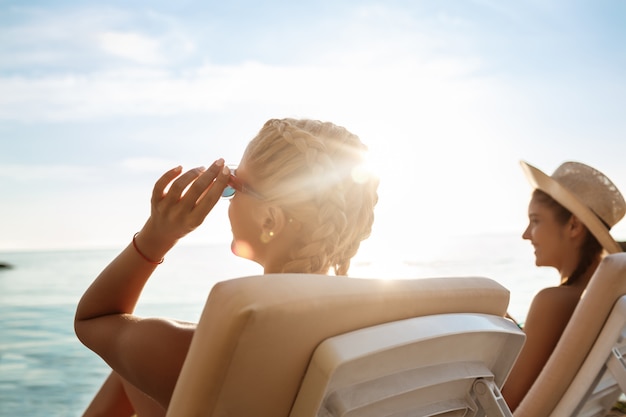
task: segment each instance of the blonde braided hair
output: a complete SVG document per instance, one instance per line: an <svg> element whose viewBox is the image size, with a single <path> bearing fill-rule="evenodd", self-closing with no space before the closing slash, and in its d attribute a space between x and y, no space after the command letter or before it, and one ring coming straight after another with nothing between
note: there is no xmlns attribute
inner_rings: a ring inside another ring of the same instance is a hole
<svg viewBox="0 0 626 417"><path fill-rule="evenodd" d="M299 240L291 252L291 260L284 265L283 272L327 273L332 266L336 275L347 275L351 258L356 254L361 242L370 235L374 218L374 208L378 199L377 193L378 179L364 170L364 160L367 149L358 137L344 128L331 123L305 119L274 119L267 121L256 137L249 144L242 158L252 167L259 190L267 200L279 205L291 218L298 221L302 226Z"/></svg>

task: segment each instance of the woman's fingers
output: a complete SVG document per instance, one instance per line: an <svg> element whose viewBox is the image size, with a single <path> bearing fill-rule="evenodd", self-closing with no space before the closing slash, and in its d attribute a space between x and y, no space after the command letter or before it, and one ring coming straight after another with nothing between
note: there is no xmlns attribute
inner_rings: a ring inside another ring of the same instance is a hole
<svg viewBox="0 0 626 417"><path fill-rule="evenodd" d="M209 188L205 188L194 201L196 206L193 210L199 221L201 222L212 209L221 197L222 193L228 182L230 175L230 170L222 164L219 168L216 176L212 176L211 184ZM202 176L198 181L203 180Z"/></svg>
<svg viewBox="0 0 626 417"><path fill-rule="evenodd" d="M218 159L208 169L196 168L181 174L183 168L177 167L165 173L156 183L153 191L152 202L152 216L155 221L165 227L165 230L176 229L185 234L192 230L201 224L219 199L224 188L226 187L230 172L224 165L224 159ZM169 191L165 191L169 184Z"/></svg>
<svg viewBox="0 0 626 417"><path fill-rule="evenodd" d="M152 195L152 203L153 205L161 201L164 195L166 186L171 183L175 178L179 176L182 171L182 166L178 166L164 173L155 184Z"/></svg>
<svg viewBox="0 0 626 417"><path fill-rule="evenodd" d="M205 167L199 167L190 170L181 175L171 184L170 188L165 196L166 200L173 204L177 203L183 196L185 189L199 177L205 171Z"/></svg>
<svg viewBox="0 0 626 417"><path fill-rule="evenodd" d="M199 200L204 199L207 194L218 194L215 203L218 200L222 190L217 188L215 183L219 176L225 162L221 159L214 163L203 173L197 178L187 191L182 202L186 208L190 211L194 210ZM208 192L215 188L215 190L210 193Z"/></svg>

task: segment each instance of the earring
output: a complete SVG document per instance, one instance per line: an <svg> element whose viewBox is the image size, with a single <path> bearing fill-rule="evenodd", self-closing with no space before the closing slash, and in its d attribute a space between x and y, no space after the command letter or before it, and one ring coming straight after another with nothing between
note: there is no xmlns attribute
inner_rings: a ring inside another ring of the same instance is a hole
<svg viewBox="0 0 626 417"><path fill-rule="evenodd" d="M260 238L261 242L266 244L269 243L274 236L274 232L273 231L269 231L263 230L263 231Z"/></svg>

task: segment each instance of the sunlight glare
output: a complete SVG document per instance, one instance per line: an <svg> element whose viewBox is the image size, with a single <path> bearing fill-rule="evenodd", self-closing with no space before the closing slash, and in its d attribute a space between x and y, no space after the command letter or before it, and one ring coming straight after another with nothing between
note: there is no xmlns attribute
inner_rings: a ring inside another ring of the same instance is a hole
<svg viewBox="0 0 626 417"><path fill-rule="evenodd" d="M353 181L358 184L362 184L366 182L370 178L373 176L379 178L378 172L372 165L369 152L363 155L363 162L360 164L352 168L351 172L351 176Z"/></svg>

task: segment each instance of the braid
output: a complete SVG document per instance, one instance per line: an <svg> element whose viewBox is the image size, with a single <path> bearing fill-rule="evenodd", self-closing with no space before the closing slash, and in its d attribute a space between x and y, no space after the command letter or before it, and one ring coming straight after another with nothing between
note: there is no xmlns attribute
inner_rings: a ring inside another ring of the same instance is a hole
<svg viewBox="0 0 626 417"><path fill-rule="evenodd" d="M274 184L261 191L264 196L280 205L293 219L302 223L301 238L292 250L291 260L284 265L283 272L327 273L332 266L336 275L346 275L350 265L350 260L356 253L362 240L370 236L373 219L373 210L377 200L377 179L371 176L359 181L353 180L353 172L362 165L365 148L357 136L334 124L310 120L283 119L268 121L247 149L244 156L253 164L262 184Z"/></svg>

